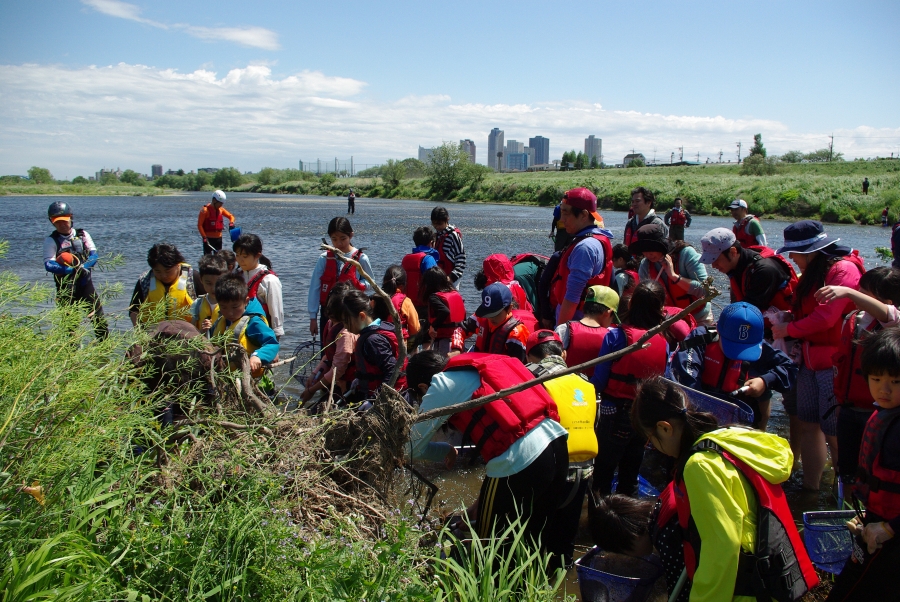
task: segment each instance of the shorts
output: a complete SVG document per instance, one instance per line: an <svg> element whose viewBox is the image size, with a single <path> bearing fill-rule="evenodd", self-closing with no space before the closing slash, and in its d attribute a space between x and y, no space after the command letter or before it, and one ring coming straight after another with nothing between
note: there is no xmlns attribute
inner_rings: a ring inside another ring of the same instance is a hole
<svg viewBox="0 0 900 602"><path fill-rule="evenodd" d="M801 365L797 383L797 414L801 421L809 423L819 423L824 434L830 436L837 436L837 417L834 411L829 412L837 402L833 390L833 382L834 374L832 368L815 371L809 369Z"/></svg>

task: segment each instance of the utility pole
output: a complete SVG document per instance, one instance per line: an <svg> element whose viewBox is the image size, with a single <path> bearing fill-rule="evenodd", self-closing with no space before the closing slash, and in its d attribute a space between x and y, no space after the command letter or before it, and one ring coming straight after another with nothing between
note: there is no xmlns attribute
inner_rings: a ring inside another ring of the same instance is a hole
<svg viewBox="0 0 900 602"><path fill-rule="evenodd" d="M700 152L698 150L697 155L697 163L699 163L700 156Z"/></svg>
<svg viewBox="0 0 900 602"><path fill-rule="evenodd" d="M720 163L722 162L723 152L720 148L719 155L718 163Z"/></svg>
<svg viewBox="0 0 900 602"><path fill-rule="evenodd" d="M736 144L737 148L737 161L740 165L741 159L741 146L742 146L740 141L739 140Z"/></svg>
<svg viewBox="0 0 900 602"><path fill-rule="evenodd" d="M679 153L679 161L682 162L683 162L683 145L682 147L678 147Z"/></svg>
<svg viewBox="0 0 900 602"><path fill-rule="evenodd" d="M830 137L831 141L829 147L829 162L831 162L833 158L833 141L834 137L832 134Z"/></svg>
<svg viewBox="0 0 900 602"><path fill-rule="evenodd" d="M353 177L354 175L354 167L353 156L351 156L350 159L350 176Z"/></svg>
<svg viewBox="0 0 900 602"><path fill-rule="evenodd" d="M670 158L670 164L673 164L674 162L674 152L672 152Z"/></svg>

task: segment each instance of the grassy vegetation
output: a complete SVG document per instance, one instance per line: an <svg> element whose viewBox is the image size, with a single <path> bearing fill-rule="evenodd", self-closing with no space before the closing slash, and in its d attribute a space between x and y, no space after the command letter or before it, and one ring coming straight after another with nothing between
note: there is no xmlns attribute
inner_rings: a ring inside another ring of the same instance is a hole
<svg viewBox="0 0 900 602"><path fill-rule="evenodd" d="M578 186L588 187L596 193L604 208L626 210L630 202L630 191L637 186L646 186L655 192L661 209L668 209L676 196L684 197L692 214L727 214L726 205L735 198L745 198L756 215L772 217L813 218L842 223L880 223L880 214L885 205L889 206L892 219L900 215L900 161L881 160L806 164L779 164L775 175L759 176L742 176L738 165L659 168L639 168L503 174L490 174L480 184L470 185L450 195L450 199L459 201L502 202L525 204L556 205L565 190ZM371 197L428 199L432 197L423 178L405 179L396 187L389 187L379 178L343 178L331 183L299 181L264 186L250 182L234 190L279 193L345 195L351 186L361 195ZM867 176L871 185L868 197L861 193L861 182Z"/></svg>
<svg viewBox="0 0 900 602"><path fill-rule="evenodd" d="M0 183L0 196L20 195L22 196L41 195L101 196L151 196L169 194L179 191L171 189L152 186L136 186L123 183L108 185L102 185L98 183L83 184L57 183L39 184L23 181L23 182L8 184Z"/></svg>

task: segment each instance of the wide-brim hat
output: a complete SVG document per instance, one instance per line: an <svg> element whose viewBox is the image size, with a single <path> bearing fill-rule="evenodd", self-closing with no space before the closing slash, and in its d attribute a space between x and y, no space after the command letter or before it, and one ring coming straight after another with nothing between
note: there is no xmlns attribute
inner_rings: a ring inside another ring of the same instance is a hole
<svg viewBox="0 0 900 602"><path fill-rule="evenodd" d="M642 254L649 251L667 254L671 251L671 243L668 239L667 232L662 224L654 223L641 226L636 232L636 240L629 245L628 249L633 255Z"/></svg>
<svg viewBox="0 0 900 602"><path fill-rule="evenodd" d="M784 244L775 252L779 254L790 253L811 253L822 250L837 243L841 239L828 236L821 222L813 220L802 220L789 225L784 230Z"/></svg>

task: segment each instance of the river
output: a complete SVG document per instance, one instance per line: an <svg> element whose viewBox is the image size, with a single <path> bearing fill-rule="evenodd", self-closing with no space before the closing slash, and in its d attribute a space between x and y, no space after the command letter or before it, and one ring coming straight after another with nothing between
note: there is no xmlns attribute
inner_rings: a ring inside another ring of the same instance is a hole
<svg viewBox="0 0 900 602"><path fill-rule="evenodd" d="M89 231L101 254L120 253L125 263L113 272L95 272L95 283L123 283L123 295L106 303L105 311L115 317L115 328L131 328L126 311L133 284L147 267L146 252L153 244L164 241L175 244L194 266L200 255L201 243L196 227L198 211L212 196L206 192L154 197L0 197L0 219L7 229L2 237L10 242L10 253L0 260L0 269L14 272L27 282L40 282L52 287L52 279L42 267L42 243L52 229L46 218L47 205L56 200L68 202L74 210L75 226ZM244 232L261 236L265 255L269 257L284 286L285 336L282 340L282 355L293 350L298 343L309 339L306 305L309 280L329 219L346 214L346 198L229 193L226 206ZM544 207L489 204L446 204L453 224L462 229L468 265L461 289L470 312L480 304L472 279L484 257L492 253L552 253L552 244L548 237L552 209ZM433 202L361 198L356 200L356 214L349 217L355 230L354 245L365 248L379 283L387 266L398 262L411 248L414 228L429 224ZM437 498L451 508L470 503L475 498L483 471L476 468L448 472L434 468L428 473L442 489ZM890 245L889 230L873 226L827 224L828 233L840 237L843 243L858 249L869 268L879 265L874 247ZM785 487L796 513L806 509L830 507L832 476L827 474L820 494L804 494L796 487ZM696 216L685 238L697 248L703 234L714 227L730 227L732 219L724 217ZM780 403L774 403L769 430L787 436L787 421ZM620 240L627 215L623 212L603 212L606 225ZM764 220L769 246L780 246L785 221ZM711 269L718 287L727 294L727 278ZM714 310L717 315L723 306L720 302Z"/></svg>

